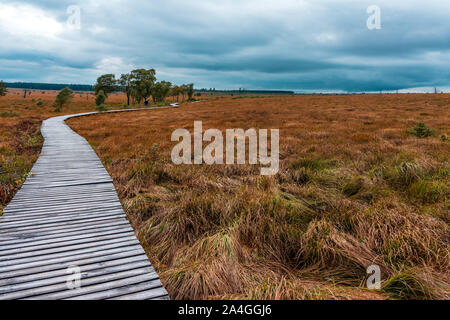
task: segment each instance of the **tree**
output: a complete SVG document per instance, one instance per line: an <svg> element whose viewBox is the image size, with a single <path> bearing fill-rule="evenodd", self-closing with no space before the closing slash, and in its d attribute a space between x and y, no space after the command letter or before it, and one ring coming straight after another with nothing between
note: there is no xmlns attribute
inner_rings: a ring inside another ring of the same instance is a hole
<svg viewBox="0 0 450 320"><path fill-rule="evenodd" d="M55 99L55 103L54 101L55 107L56 107L55 112L60 112L62 111L62 107L70 101L74 96L73 91L67 87L66 87L59 92Z"/></svg>
<svg viewBox="0 0 450 320"><path fill-rule="evenodd" d="M106 96L103 91L104 90L100 90L97 94L95 101L96 105L99 106L104 105L105 102L107 97Z"/></svg>
<svg viewBox="0 0 450 320"><path fill-rule="evenodd" d="M101 89L103 91L106 97L111 93L117 90L117 82L114 74L104 74L97 79L97 82L94 87L95 93L97 95Z"/></svg>
<svg viewBox="0 0 450 320"><path fill-rule="evenodd" d="M176 97L178 103L179 98L179 94L180 90L179 86L175 85L171 88L171 90L170 95L175 98Z"/></svg>
<svg viewBox="0 0 450 320"><path fill-rule="evenodd" d="M183 95L182 96L183 101L185 100L185 96L187 92L187 85L183 85L179 86L179 94Z"/></svg>
<svg viewBox="0 0 450 320"><path fill-rule="evenodd" d="M192 84L188 84L186 88L189 101L190 100L192 100L194 93L194 84L190 83Z"/></svg>
<svg viewBox="0 0 450 320"><path fill-rule="evenodd" d="M151 94L154 102L163 102L165 99L169 94L171 90L172 85L170 82L162 81L154 84L151 90Z"/></svg>
<svg viewBox="0 0 450 320"><path fill-rule="evenodd" d="M127 73L129 74L122 74L118 82L122 91L126 94L127 98L127 104L129 107L130 103L130 97L132 93L133 86L131 74Z"/></svg>
<svg viewBox="0 0 450 320"><path fill-rule="evenodd" d="M131 94L138 103L143 100L147 100L150 96L152 87L157 78L155 77L156 71L153 69L145 70L147 69L138 69L131 71L131 76L132 90Z"/></svg>
<svg viewBox="0 0 450 320"><path fill-rule="evenodd" d="M3 81L0 81L0 96L4 96L6 95L8 91L6 85Z"/></svg>

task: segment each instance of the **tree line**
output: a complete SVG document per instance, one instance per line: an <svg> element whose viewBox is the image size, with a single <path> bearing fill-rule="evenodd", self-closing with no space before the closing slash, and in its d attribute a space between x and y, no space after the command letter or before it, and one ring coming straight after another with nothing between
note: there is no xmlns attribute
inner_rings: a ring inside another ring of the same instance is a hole
<svg viewBox="0 0 450 320"><path fill-rule="evenodd" d="M58 84L42 83L20 82L6 82L5 85L9 88L19 89L40 90L60 90L67 87L74 91L93 91L93 86L91 85L71 84Z"/></svg>
<svg viewBox="0 0 450 320"><path fill-rule="evenodd" d="M131 102L140 104L142 101L146 101L151 97L154 103L159 103L164 102L167 97L171 96L178 101L181 95L183 102L187 97L188 101L193 99L194 91L194 84L174 85L170 82L166 81L157 81L155 69L134 69L130 73L122 74L118 80L114 74L106 74L99 76L96 83L94 86L95 93L98 98L100 104L104 103L109 94L114 92L121 91L125 93L127 97L127 105L129 106Z"/></svg>

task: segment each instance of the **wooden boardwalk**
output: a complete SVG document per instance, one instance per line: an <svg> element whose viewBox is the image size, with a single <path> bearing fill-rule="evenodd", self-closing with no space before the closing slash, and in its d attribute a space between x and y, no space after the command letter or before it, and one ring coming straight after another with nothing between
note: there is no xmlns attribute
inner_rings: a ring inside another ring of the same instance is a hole
<svg viewBox="0 0 450 320"><path fill-rule="evenodd" d="M24 185L4 211L0 219L0 300L19 299L82 299L168 299L168 295L128 222L116 193L112 180L95 153L86 140L77 134L65 124L65 120L72 117L88 115L95 113L86 113L77 115L54 117L43 122L41 132L45 139L41 154ZM79 267L81 271L80 288L70 289L71 282L69 276L73 275L74 267Z"/></svg>

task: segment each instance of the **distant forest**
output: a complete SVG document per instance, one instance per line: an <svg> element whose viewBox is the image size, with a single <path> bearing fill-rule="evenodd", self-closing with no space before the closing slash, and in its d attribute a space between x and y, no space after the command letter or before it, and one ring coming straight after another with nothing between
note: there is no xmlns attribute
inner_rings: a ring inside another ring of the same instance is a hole
<svg viewBox="0 0 450 320"><path fill-rule="evenodd" d="M92 85L68 84L59 84L41 83L37 83L17 82L11 83L5 82L6 86L9 88L21 89L42 90L60 90L67 87L74 91L95 91ZM235 90L227 90L205 89L196 89L195 92L198 93L230 94L273 94L271 95L282 94L291 95L295 93L293 91L273 90L249 90L245 89Z"/></svg>
<svg viewBox="0 0 450 320"><path fill-rule="evenodd" d="M7 82L5 83L8 88L22 89L41 90L60 90L68 86L71 90L76 91L94 91L93 86L91 85L68 84L59 84L37 83L29 83L21 82L9 83Z"/></svg>
<svg viewBox="0 0 450 320"><path fill-rule="evenodd" d="M286 95L291 95L296 94L292 91L278 90L249 90L245 89L233 90L228 90L206 89L196 89L195 92L200 93L204 93L225 94L264 94L279 95L277 94Z"/></svg>

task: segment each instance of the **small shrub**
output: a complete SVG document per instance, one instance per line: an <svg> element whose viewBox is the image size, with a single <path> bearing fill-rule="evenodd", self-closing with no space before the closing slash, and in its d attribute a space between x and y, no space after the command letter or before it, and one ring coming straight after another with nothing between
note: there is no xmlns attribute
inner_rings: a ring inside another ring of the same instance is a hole
<svg viewBox="0 0 450 320"><path fill-rule="evenodd" d="M425 123L423 122L421 122L417 124L412 128L408 130L408 133L419 138L425 138L436 135L436 132L432 129L427 127Z"/></svg>
<svg viewBox="0 0 450 320"><path fill-rule="evenodd" d="M43 105L43 101L40 99L39 99L36 104L38 106L42 106Z"/></svg>
<svg viewBox="0 0 450 320"><path fill-rule="evenodd" d="M5 111L0 113L0 117L19 117L20 115L21 114L11 111Z"/></svg>
<svg viewBox="0 0 450 320"><path fill-rule="evenodd" d="M105 102L107 97L106 96L104 92L102 91L104 90L101 90L97 93L95 102L97 106L97 111L99 106L104 105Z"/></svg>
<svg viewBox="0 0 450 320"><path fill-rule="evenodd" d="M156 107L162 107L170 105L170 102L162 101L163 102L159 102L154 105Z"/></svg>
<svg viewBox="0 0 450 320"><path fill-rule="evenodd" d="M55 99L54 106L55 104L55 112L61 112L64 105L68 103L72 100L74 96L73 92L70 88L66 87L59 92Z"/></svg>
<svg viewBox="0 0 450 320"><path fill-rule="evenodd" d="M103 104L98 105L96 106L96 110L99 112L104 112L108 110L107 106Z"/></svg>

